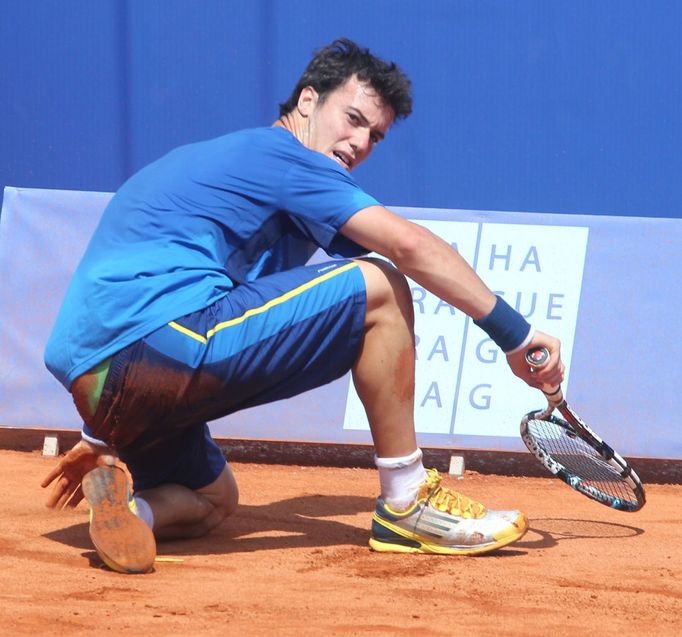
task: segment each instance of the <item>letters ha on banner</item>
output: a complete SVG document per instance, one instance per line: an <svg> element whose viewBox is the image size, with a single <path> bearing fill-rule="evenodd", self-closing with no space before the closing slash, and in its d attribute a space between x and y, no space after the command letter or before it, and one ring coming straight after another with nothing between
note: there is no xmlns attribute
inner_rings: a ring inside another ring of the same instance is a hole
<svg viewBox="0 0 682 637"><path fill-rule="evenodd" d="M501 351L465 314L444 302L410 280L415 317L417 367L416 372L415 416L417 433L518 437L519 416L543 403L538 393L512 374ZM562 356L566 365L565 391L568 385L572 350L579 313L579 305L588 235L587 227L417 220L420 224L452 244L493 291L500 295L535 327L558 337L562 342ZM347 398L344 429L370 429L364 411L351 382Z"/></svg>

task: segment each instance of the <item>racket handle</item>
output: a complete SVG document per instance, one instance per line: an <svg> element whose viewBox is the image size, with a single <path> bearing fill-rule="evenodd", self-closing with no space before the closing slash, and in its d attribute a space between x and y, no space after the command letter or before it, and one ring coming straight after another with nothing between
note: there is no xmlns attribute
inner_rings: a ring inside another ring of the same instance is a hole
<svg viewBox="0 0 682 637"><path fill-rule="evenodd" d="M528 350L525 355L526 362L533 368L540 368L544 366L550 358L550 354L547 348L543 347L535 347Z"/></svg>
<svg viewBox="0 0 682 637"><path fill-rule="evenodd" d="M546 347L535 347L528 350L525 355L526 362L532 367L538 369L544 366L550 360L550 354ZM564 399L562 390L560 385L556 388L548 391L542 390L550 404L557 406L562 403Z"/></svg>

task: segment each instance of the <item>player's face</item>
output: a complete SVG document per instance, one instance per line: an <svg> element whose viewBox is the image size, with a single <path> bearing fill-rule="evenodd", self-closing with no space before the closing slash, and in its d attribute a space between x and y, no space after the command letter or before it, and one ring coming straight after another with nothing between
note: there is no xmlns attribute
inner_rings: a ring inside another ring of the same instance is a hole
<svg viewBox="0 0 682 637"><path fill-rule="evenodd" d="M310 87L306 88L302 94L303 100L309 100L307 104L307 127L303 143L309 148L329 156L347 170L351 170L367 158L377 143L383 139L394 120L394 110L387 105L372 87L359 81L354 75L345 83L327 95L325 100L320 103L318 93Z"/></svg>

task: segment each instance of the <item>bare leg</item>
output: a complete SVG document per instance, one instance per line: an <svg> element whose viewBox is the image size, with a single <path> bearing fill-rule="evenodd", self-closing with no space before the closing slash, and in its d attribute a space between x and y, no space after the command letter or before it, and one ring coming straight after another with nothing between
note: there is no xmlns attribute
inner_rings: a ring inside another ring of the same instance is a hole
<svg viewBox="0 0 682 637"><path fill-rule="evenodd" d="M238 503L238 486L228 464L218 478L212 483L198 490L192 490L178 484L166 484L135 493L148 502L154 515L154 533L157 539L173 539L201 537L217 526L229 515L233 513Z"/></svg>
<svg viewBox="0 0 682 637"><path fill-rule="evenodd" d="M361 351L353 370L353 378L356 389L366 411L377 455L385 458L405 456L415 451L417 447L414 425L414 396L415 360L414 315L410 290L404 277L394 268L383 261L368 259L358 261L366 283L367 297L367 307L365 323L365 335Z"/></svg>

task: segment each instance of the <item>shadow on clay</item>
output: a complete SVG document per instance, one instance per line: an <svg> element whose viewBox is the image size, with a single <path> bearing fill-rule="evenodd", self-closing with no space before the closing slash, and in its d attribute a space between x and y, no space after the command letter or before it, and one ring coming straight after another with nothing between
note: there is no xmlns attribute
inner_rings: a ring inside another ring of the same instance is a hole
<svg viewBox="0 0 682 637"><path fill-rule="evenodd" d="M598 539L611 540L632 537L643 534L644 530L638 527L617 523L569 518L539 518L533 520L529 530L522 540L515 543L514 547L526 549L551 548L563 541L581 539Z"/></svg>
<svg viewBox="0 0 682 637"><path fill-rule="evenodd" d="M358 496L307 495L261 505L240 504L235 514L226 520L215 530L203 538L160 542L158 547L159 555L204 555L349 545L366 548L370 530L373 499ZM563 541L588 538L610 540L641 535L644 531L638 527L617 523L566 518L542 518L533 520L527 535L511 547L504 548L491 554L500 557L511 557L526 554L529 550L554 547ZM47 539L88 552L92 551L87 523L80 523L43 534ZM325 518L339 516L358 516L351 523Z"/></svg>

